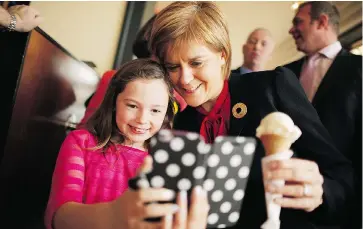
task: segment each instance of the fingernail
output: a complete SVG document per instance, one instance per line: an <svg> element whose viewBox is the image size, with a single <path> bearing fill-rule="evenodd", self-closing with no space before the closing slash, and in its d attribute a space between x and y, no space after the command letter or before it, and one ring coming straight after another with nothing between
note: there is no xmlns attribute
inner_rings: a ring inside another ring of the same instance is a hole
<svg viewBox="0 0 363 229"><path fill-rule="evenodd" d="M150 185L147 179L142 178L137 181L137 186L140 188L149 188L150 186Z"/></svg>
<svg viewBox="0 0 363 229"><path fill-rule="evenodd" d="M187 199L187 192L184 190L180 191L180 192L179 196L180 194L180 199L184 201L185 200Z"/></svg>
<svg viewBox="0 0 363 229"><path fill-rule="evenodd" d="M173 199L175 196L175 192L172 190L165 190L163 193L164 198L169 199Z"/></svg>
<svg viewBox="0 0 363 229"><path fill-rule="evenodd" d="M179 206L175 204L173 204L171 208L173 209L171 211L174 213L178 211L179 210Z"/></svg>
<svg viewBox="0 0 363 229"><path fill-rule="evenodd" d="M198 195L202 195L203 191L202 187L200 186L196 186L195 189L196 194Z"/></svg>

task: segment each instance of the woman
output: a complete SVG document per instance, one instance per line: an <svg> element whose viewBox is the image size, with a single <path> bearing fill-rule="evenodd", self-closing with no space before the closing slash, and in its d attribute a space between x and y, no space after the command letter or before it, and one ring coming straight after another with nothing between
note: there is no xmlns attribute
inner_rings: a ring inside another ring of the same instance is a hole
<svg viewBox="0 0 363 229"><path fill-rule="evenodd" d="M283 207L280 216L282 228L316 228L321 225L337 225L343 214L347 200L352 194L352 169L350 164L335 148L328 133L321 123L317 114L307 99L295 75L287 69L279 67L272 71L256 72L243 77L233 76L229 82L231 62L231 47L227 25L221 12L215 4L210 2L189 2L174 2L161 11L156 17L151 34L149 46L153 54L165 65L176 90L184 99L189 106L183 111L177 114L174 124L175 129L199 132L211 143L217 135L255 136L257 127L264 116L274 111L280 111L288 114L302 131L302 136L291 146L295 154L293 159L282 161L272 161L268 166L269 170L266 172L265 181L276 179L284 179L287 184L282 188L266 185L266 191L283 194L283 197L274 201ZM239 220L235 228L259 228L266 218L263 181L261 169L261 159L264 154L263 148L259 144L251 170L247 188Z"/></svg>

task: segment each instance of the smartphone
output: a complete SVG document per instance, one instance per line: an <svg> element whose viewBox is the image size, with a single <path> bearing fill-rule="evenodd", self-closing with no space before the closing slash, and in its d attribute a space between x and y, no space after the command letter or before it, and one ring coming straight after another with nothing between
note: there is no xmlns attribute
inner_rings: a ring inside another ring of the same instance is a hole
<svg viewBox="0 0 363 229"><path fill-rule="evenodd" d="M242 206L245 190L257 143L256 139L252 137L234 136L220 136L216 138L214 144L205 143L204 139L198 133L163 129L158 132L150 141L150 154L153 159L153 170L144 177L140 177L133 181L134 185L141 184L147 182L150 187L163 187L177 191L184 190L190 195L193 187L200 185L207 191L210 208L208 220L207 228L220 228L231 227L238 221L240 210Z"/></svg>

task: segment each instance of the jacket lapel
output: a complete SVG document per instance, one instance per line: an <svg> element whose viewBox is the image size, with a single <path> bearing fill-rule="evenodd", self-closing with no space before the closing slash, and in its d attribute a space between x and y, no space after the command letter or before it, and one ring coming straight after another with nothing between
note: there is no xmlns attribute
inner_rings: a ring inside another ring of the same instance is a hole
<svg viewBox="0 0 363 229"><path fill-rule="evenodd" d="M342 77L342 71L348 70L341 67L342 60L343 62L344 60L343 56L346 55L346 51L342 49L338 54L329 68L322 81L318 88L318 89L314 97L312 103L314 107L324 96L329 90L330 88L338 77Z"/></svg>
<svg viewBox="0 0 363 229"><path fill-rule="evenodd" d="M245 84L238 83L239 79L237 78L230 78L229 83L229 89L231 101L231 108L230 106L231 111L230 118L229 135L234 136L239 136L241 132L247 121L249 115L248 110L247 94L248 92L246 87ZM237 118L233 113L233 108L236 104L240 104L242 103L247 106L247 111L246 115L241 118ZM237 80L232 80L235 79Z"/></svg>
<svg viewBox="0 0 363 229"><path fill-rule="evenodd" d="M281 67L285 67L292 71L296 76L299 80L300 76L300 75L303 63L304 63L305 57L303 57L300 59L290 63L283 66Z"/></svg>

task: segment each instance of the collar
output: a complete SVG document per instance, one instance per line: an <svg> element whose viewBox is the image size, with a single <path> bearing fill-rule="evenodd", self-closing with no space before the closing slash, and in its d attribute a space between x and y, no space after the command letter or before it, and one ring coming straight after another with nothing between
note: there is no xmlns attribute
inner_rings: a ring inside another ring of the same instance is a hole
<svg viewBox="0 0 363 229"><path fill-rule="evenodd" d="M242 66L240 68L240 73L241 75L252 72L251 70Z"/></svg>
<svg viewBox="0 0 363 229"><path fill-rule="evenodd" d="M329 45L318 51L318 53L319 53L330 59L334 59L340 51L342 48L342 46L340 42L338 41L335 42Z"/></svg>
<svg viewBox="0 0 363 229"><path fill-rule="evenodd" d="M229 90L228 81L224 81L223 89L222 90L220 94L217 99L216 103L215 104L210 112L208 112L201 106L200 106L196 108L198 112L204 115L213 114L217 114L221 113L222 108L225 101L229 95Z"/></svg>

